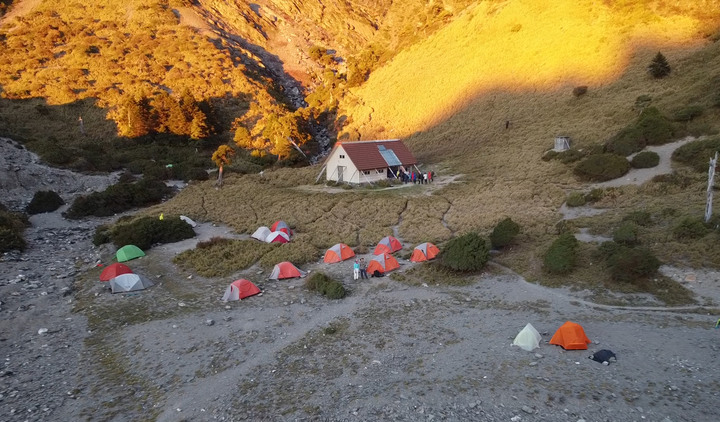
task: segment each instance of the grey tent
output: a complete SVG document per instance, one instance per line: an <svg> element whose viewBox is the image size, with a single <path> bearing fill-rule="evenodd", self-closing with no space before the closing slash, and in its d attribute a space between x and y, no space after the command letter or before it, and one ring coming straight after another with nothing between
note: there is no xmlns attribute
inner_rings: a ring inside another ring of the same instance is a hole
<svg viewBox="0 0 720 422"><path fill-rule="evenodd" d="M265 226L261 226L253 233L251 237L258 240L265 242L268 236L272 233L269 228Z"/></svg>
<svg viewBox="0 0 720 422"><path fill-rule="evenodd" d="M109 280L109 283L112 293L118 293L143 290L153 285L153 283L148 279L133 273L129 273L120 275Z"/></svg>

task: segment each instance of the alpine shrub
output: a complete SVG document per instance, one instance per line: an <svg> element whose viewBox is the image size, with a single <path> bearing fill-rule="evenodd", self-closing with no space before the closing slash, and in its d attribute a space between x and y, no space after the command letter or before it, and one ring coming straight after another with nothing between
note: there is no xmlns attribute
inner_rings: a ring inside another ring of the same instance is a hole
<svg viewBox="0 0 720 422"><path fill-rule="evenodd" d="M660 261L647 248L633 248L625 246L619 246L608 258L607 262L610 269L612 279L618 281L625 282L629 282L648 277L656 273L660 265Z"/></svg>
<svg viewBox="0 0 720 422"><path fill-rule="evenodd" d="M450 240L445 247L442 252L439 263L443 266L451 270L465 272L476 271L482 269L489 259L489 247L487 241L478 234L471 232Z"/></svg>
<svg viewBox="0 0 720 422"><path fill-rule="evenodd" d="M708 170L709 159L713 157L716 151L720 150L720 138L715 138L699 140L690 142L676 149L672 155L672 160L691 166L695 171L702 172L707 172Z"/></svg>
<svg viewBox="0 0 720 422"><path fill-rule="evenodd" d="M580 192L573 192L568 195L568 196L566 200L566 205L569 207L575 207L582 206L586 204L586 200L585 195L584 195Z"/></svg>
<svg viewBox="0 0 720 422"><path fill-rule="evenodd" d="M77 197L64 216L71 219L78 219L87 216L110 216L136 207L140 207L158 203L172 191L162 181L144 178L133 184L121 183L110 186L105 191L92 193L86 196Z"/></svg>
<svg viewBox="0 0 720 422"><path fill-rule="evenodd" d="M613 241L619 244L630 246L635 245L638 241L637 234L638 230L636 224L630 221L625 221L620 224L620 226L614 230L613 235Z"/></svg>
<svg viewBox="0 0 720 422"><path fill-rule="evenodd" d="M572 92L575 97L579 97L587 93L588 89L588 86L578 86L574 88Z"/></svg>
<svg viewBox="0 0 720 422"><path fill-rule="evenodd" d="M697 217L684 217L673 229L673 236L679 240L685 240L702 238L710 231L705 225L701 219Z"/></svg>
<svg viewBox="0 0 720 422"><path fill-rule="evenodd" d="M574 269L576 263L578 242L572 233L563 233L553 242L544 257L543 263L543 267L547 272L555 274L566 274L570 272Z"/></svg>
<svg viewBox="0 0 720 422"><path fill-rule="evenodd" d="M31 201L26 208L26 212L31 215L55 211L61 206L65 204L64 200L54 191L37 191L34 195Z"/></svg>
<svg viewBox="0 0 720 422"><path fill-rule="evenodd" d="M658 165L660 159L658 154L652 151L644 151L640 152L633 157L631 161L631 166L634 168L650 168L654 167Z"/></svg>
<svg viewBox="0 0 720 422"><path fill-rule="evenodd" d="M624 175L630 170L630 163L623 157L616 154L606 153L589 156L577 164L574 170L575 174L582 178L590 181L601 182L615 179Z"/></svg>
<svg viewBox="0 0 720 422"><path fill-rule="evenodd" d="M680 122L686 122L691 121L695 118L701 116L704 110L703 106L696 105L692 105L677 110L673 113L672 120Z"/></svg>
<svg viewBox="0 0 720 422"><path fill-rule="evenodd" d="M343 285L339 282L329 277L325 274L320 272L317 272L308 277L305 282L305 286L310 290L315 291L331 299L340 299L346 296L347 293Z"/></svg>
<svg viewBox="0 0 720 422"><path fill-rule="evenodd" d="M512 242L514 238L520 231L520 226L508 217L498 223L493 230L490 236L490 241L493 248L499 249L508 245Z"/></svg>
<svg viewBox="0 0 720 422"><path fill-rule="evenodd" d="M623 221L630 221L640 226L650 226L652 223L652 218L650 213L646 211L633 211L623 217Z"/></svg>
<svg viewBox="0 0 720 422"><path fill-rule="evenodd" d="M18 231L5 227L0 227L0 253L4 253L13 250L24 251L26 247L26 242Z"/></svg>
<svg viewBox="0 0 720 422"><path fill-rule="evenodd" d="M178 217L173 217L165 216L163 220L153 217L144 217L125 224L116 225L111 232L111 237L114 244L118 247L130 244L134 245L143 250L151 248L154 244L165 243L171 243L194 237L195 233L191 226Z"/></svg>
<svg viewBox="0 0 720 422"><path fill-rule="evenodd" d="M95 246L99 246L111 242L111 228L106 225L101 225L96 228L94 233L92 241Z"/></svg>
<svg viewBox="0 0 720 422"><path fill-rule="evenodd" d="M585 201L588 203L593 203L598 201L603 198L604 194L604 190L601 188L597 188L593 189L589 192L585 194Z"/></svg>

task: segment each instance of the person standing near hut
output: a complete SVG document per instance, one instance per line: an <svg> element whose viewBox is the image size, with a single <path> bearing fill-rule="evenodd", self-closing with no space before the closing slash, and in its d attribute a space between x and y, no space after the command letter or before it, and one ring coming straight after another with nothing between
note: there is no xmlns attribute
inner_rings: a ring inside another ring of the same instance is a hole
<svg viewBox="0 0 720 422"><path fill-rule="evenodd" d="M358 261L359 260L355 260L353 266L353 274L354 280L358 280L360 272L360 265Z"/></svg>

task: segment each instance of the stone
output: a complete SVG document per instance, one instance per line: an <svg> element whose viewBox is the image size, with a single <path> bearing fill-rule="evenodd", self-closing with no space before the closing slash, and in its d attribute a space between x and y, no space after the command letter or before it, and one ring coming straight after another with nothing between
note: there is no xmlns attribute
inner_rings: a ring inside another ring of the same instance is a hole
<svg viewBox="0 0 720 422"><path fill-rule="evenodd" d="M213 326L215 323L216 322L212 319L208 319L205 321L205 325L209 326Z"/></svg>
<svg viewBox="0 0 720 422"><path fill-rule="evenodd" d="M41 328L38 330L38 334L41 335L43 335L47 333L48 331L48 329L46 328Z"/></svg>
<svg viewBox="0 0 720 422"><path fill-rule="evenodd" d="M523 405L521 409L522 411L529 414L533 414L534 412L534 410L528 406L527 405Z"/></svg>

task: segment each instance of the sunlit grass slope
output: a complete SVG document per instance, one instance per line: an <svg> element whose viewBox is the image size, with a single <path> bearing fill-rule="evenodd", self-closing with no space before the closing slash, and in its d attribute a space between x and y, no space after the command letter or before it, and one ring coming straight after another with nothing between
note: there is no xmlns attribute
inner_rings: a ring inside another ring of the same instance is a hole
<svg viewBox="0 0 720 422"><path fill-rule="evenodd" d="M504 2L483 2L467 9L465 14L427 39L400 53L387 65L373 72L368 81L349 96L347 103L347 114L353 118L348 130L357 131L365 138L404 136L431 127L482 94L494 91L529 92L551 90L563 84L596 85L613 81L623 73L634 49L641 45L660 47L687 44L713 29L713 19L720 17L720 2L714 8L688 1L680 2L671 9L656 1L632 2L596 2L588 0L566 0L548 1L513 0Z"/></svg>

